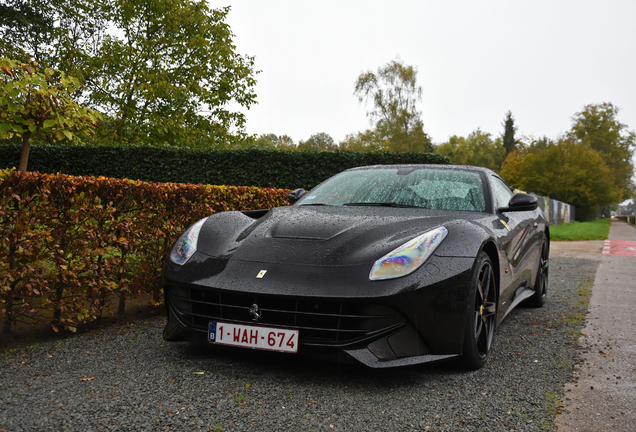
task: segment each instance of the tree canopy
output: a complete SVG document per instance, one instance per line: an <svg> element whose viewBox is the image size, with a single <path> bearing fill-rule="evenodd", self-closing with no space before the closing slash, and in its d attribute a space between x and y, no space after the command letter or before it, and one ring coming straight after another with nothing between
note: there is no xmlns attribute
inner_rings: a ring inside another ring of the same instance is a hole
<svg viewBox="0 0 636 432"><path fill-rule="evenodd" d="M504 132L502 136L503 144L507 154L515 150L517 146L518 142L515 136L517 129L514 124L514 118L512 115L511 111L508 111L504 120L503 127L504 125Z"/></svg>
<svg viewBox="0 0 636 432"><path fill-rule="evenodd" d="M636 143L636 134L632 131L627 130L627 126L616 119L619 109L610 103L590 104L585 106L582 111L575 114L569 136L577 142L600 153L605 164L610 170L610 176L614 185L620 189L622 195L618 201L632 197L635 191L631 178L634 173L634 168L632 160Z"/></svg>
<svg viewBox="0 0 636 432"><path fill-rule="evenodd" d="M501 175L510 185L545 196L575 205L578 219L594 218L596 207L617 203L620 199L621 191L612 181L611 170L606 165L601 154L585 145L569 137L564 137L555 142L550 142L543 146L536 147L531 151L521 148L516 150L508 155L501 169Z"/></svg>
<svg viewBox="0 0 636 432"><path fill-rule="evenodd" d="M355 92L360 102L371 102L373 106L367 113L373 125L373 129L357 136L360 143L366 142L366 146L379 146L384 150L403 152L415 152L432 151L432 144L430 139L423 129L421 114L417 109L416 105L421 99L422 91L416 80L417 71L414 67L406 65L401 60L393 60L378 69L376 73L369 71L362 73L356 81Z"/></svg>
<svg viewBox="0 0 636 432"><path fill-rule="evenodd" d="M101 119L98 113L75 102L71 95L81 87L78 80L72 77L68 77L62 72L47 68L41 71L34 62L30 64L19 63L3 58L0 62L0 138L9 139L16 137L22 138L22 149L18 171L26 171L31 138L35 137L51 143L58 141L81 141L81 137L91 133Z"/></svg>
<svg viewBox="0 0 636 432"><path fill-rule="evenodd" d="M300 141L298 145L298 150L315 150L332 151L338 149L338 146L334 141L332 137L326 133L322 132L322 133L313 134L310 138L304 141Z"/></svg>
<svg viewBox="0 0 636 432"><path fill-rule="evenodd" d="M295 150L298 148L292 138L287 135L278 135L269 133L271 134L263 134L257 137L248 137L245 141L245 147L267 149L290 150Z"/></svg>
<svg viewBox="0 0 636 432"><path fill-rule="evenodd" d="M442 144L437 148L436 152L449 158L453 164L464 165L472 165L486 167L498 172L504 160L506 154L502 142L501 138L492 139L490 134L477 129L465 138L457 135L452 136L448 141Z"/></svg>
<svg viewBox="0 0 636 432"><path fill-rule="evenodd" d="M85 85L75 96L104 114L104 122L97 131L100 141L129 142L197 147L214 147L244 136L244 115L229 108L230 103L248 108L255 101L253 59L236 53L231 30L224 21L230 8L210 9L204 0L147 0L143 2L132 0L47 0L0 0L0 55L25 60L36 60L46 67L57 67L69 75L79 79Z"/></svg>
<svg viewBox="0 0 636 432"><path fill-rule="evenodd" d="M339 143L339 149L343 150L359 152L364 152L379 151L383 149L383 144L382 140L378 138L372 130L366 130L366 131L353 134L348 134L343 141Z"/></svg>

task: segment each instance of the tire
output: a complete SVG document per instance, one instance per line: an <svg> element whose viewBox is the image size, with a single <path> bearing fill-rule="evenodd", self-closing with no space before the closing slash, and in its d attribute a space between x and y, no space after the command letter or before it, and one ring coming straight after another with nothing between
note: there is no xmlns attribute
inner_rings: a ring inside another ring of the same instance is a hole
<svg viewBox="0 0 636 432"><path fill-rule="evenodd" d="M496 293L496 282L494 268L490 259L486 253L482 251L478 257L471 280L471 285L469 291L469 302L465 324L464 350L462 360L466 369L475 370L482 368L486 363L490 355L496 323L497 310Z"/></svg>
<svg viewBox="0 0 636 432"><path fill-rule="evenodd" d="M527 305L531 307L538 308L542 307L545 303L547 296L547 291L549 268L549 260L548 256L549 252L547 242L544 238L541 247L541 254L534 287L534 293L527 301Z"/></svg>

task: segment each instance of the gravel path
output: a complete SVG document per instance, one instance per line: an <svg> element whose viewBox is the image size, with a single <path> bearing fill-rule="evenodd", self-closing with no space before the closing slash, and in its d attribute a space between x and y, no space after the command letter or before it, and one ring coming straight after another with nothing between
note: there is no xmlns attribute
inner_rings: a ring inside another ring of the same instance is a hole
<svg viewBox="0 0 636 432"><path fill-rule="evenodd" d="M208 430L239 431L314 430L407 431L532 431L555 430L554 420L565 383L572 380L572 370L580 360L574 335L582 326L581 288L591 288L598 261L567 258L551 259L550 292L548 302L542 310L519 308L511 313L497 331L492 358L484 369L468 373L453 363L378 371L351 365L340 365L302 360L293 356L249 351L220 351L211 346L164 342L161 338L163 320L158 319L98 334L90 334L11 353L0 358L0 431L66 430L71 431L204 431Z"/></svg>

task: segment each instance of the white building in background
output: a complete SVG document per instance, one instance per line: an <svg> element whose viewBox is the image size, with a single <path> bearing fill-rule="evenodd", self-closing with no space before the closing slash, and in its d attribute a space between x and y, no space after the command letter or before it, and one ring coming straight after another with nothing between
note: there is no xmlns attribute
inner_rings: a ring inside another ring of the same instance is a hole
<svg viewBox="0 0 636 432"><path fill-rule="evenodd" d="M635 202L635 198L633 198L620 203L615 213L616 216L636 216L636 211L634 203Z"/></svg>

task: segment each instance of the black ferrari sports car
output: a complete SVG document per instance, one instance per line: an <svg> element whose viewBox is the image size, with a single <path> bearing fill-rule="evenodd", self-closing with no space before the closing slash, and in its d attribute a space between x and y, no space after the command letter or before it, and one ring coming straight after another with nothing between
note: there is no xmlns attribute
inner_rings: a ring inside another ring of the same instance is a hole
<svg viewBox="0 0 636 432"><path fill-rule="evenodd" d="M195 223L178 239L164 268L164 292L168 318L163 334L165 341L186 340L243 348L268 350L357 361L375 369L460 358L468 369L482 368L490 354L495 328L513 308L523 302L537 308L546 300L549 246L549 225L534 196L513 192L497 174L485 168L437 165L382 165L350 169L328 179L307 193L300 188L288 194L293 205L266 210L218 212Z"/></svg>

